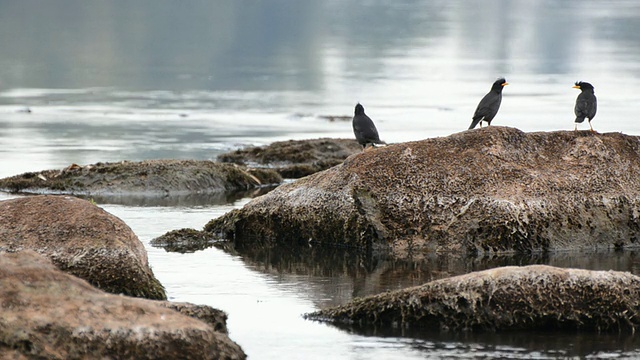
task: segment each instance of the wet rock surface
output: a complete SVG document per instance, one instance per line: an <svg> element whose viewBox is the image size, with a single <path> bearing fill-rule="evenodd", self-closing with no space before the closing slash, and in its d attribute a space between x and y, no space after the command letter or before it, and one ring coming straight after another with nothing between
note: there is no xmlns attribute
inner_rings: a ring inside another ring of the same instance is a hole
<svg viewBox="0 0 640 360"><path fill-rule="evenodd" d="M40 195L11 199L0 202L0 251L18 252L30 249L50 259L59 269L86 280L93 285L108 292L152 299L166 299L164 288L155 277L149 266L146 250L132 230L121 220L88 201L69 196Z"/></svg>
<svg viewBox="0 0 640 360"><path fill-rule="evenodd" d="M362 151L361 146L353 139L340 139L320 138L322 139L294 140L275 142L266 146L244 148L218 156L218 160L222 162L261 167L268 167L276 171L285 178L300 178L324 170L341 163L349 156Z"/></svg>
<svg viewBox="0 0 640 360"><path fill-rule="evenodd" d="M0 304L2 311L0 322L0 352L12 358L85 359L117 358L122 359L242 359L247 357L239 346L229 339L223 331L217 331L213 326L169 308L161 302L109 294L92 287L85 281L60 271L45 258L28 250L18 253L0 253ZM200 308L183 304L173 304L178 310L196 312Z"/></svg>
<svg viewBox="0 0 640 360"><path fill-rule="evenodd" d="M575 329L601 331L623 331L634 332L640 325L640 306L640 277L627 273L611 271L595 271L557 268L543 265L533 265L524 267L502 267L439 280L419 286L363 298L358 298L345 305L324 309L304 316L308 319L323 321L359 328L369 328L373 327L442 330L484 330L531 329Z"/></svg>
<svg viewBox="0 0 640 360"><path fill-rule="evenodd" d="M513 128L492 126L437 138L392 145L352 155L340 165L280 187L207 224L204 231L245 246L271 246L275 244L326 244L389 252L398 257L414 257L426 253L453 252L471 254L636 247L640 226L640 138L617 133L597 134L569 131L526 133Z"/></svg>
<svg viewBox="0 0 640 360"><path fill-rule="evenodd" d="M49 170L38 172L31 172L6 178L0 180L0 189L8 192L29 193L55 192L60 194L97 195L155 195L160 196L199 193L206 194L227 191L240 191L281 182L282 178L275 171L268 169L247 169L243 167L209 161L181 160L148 160L140 162L123 161L116 163L99 163L91 165L81 166L74 164L62 170Z"/></svg>
<svg viewBox="0 0 640 360"><path fill-rule="evenodd" d="M213 246L216 240L212 235L206 232L188 228L184 228L171 231L151 240L151 246L163 248L169 252L174 252L187 253L205 249Z"/></svg>
<svg viewBox="0 0 640 360"><path fill-rule="evenodd" d="M184 315L197 319L206 323L212 327L216 331L226 334L228 334L228 330L226 325L227 315L224 311L213 308L207 305L200 305L182 302L158 301L157 304L164 307L174 310Z"/></svg>

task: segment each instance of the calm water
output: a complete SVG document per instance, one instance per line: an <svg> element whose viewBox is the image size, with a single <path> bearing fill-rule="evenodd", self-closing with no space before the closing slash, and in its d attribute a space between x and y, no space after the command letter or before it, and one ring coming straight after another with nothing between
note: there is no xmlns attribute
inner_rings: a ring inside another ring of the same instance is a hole
<svg viewBox="0 0 640 360"><path fill-rule="evenodd" d="M242 146L291 139L353 136L349 122L329 121L323 116L351 115L356 102L361 101L387 143L449 135L467 128L475 107L497 76L505 76L511 85L505 88L502 108L493 123L528 131L573 130L573 105L578 91L570 88L577 79L593 82L600 105L593 126L600 132L619 131L640 136L640 94L636 90L640 75L640 3L633 1L526 1L514 0L468 1L236 0L175 2L143 0L134 2L64 0L54 1L0 1L0 177L32 171L98 162L160 158L214 159L219 154ZM150 199L97 199L102 207L126 221L148 248L151 265L172 299L212 305L228 312L230 334L253 359L306 358L358 359L417 358L631 358L640 356L640 342L634 337L613 335L516 333L442 335L342 329L303 320L300 315L323 306L340 304L356 297L414 285L446 276L503 265L538 263L594 269L617 269L640 274L640 253L557 255L544 258L504 258L470 259L451 256L419 263L388 261L317 249L230 253L215 248L188 254L169 253L148 246L150 240L172 229L187 227L201 228L207 221L249 201L245 196L220 196L202 198Z"/></svg>

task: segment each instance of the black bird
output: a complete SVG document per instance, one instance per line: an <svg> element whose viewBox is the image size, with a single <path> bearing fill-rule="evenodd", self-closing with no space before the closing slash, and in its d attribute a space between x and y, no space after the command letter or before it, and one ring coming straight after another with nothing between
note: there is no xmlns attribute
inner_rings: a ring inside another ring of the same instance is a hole
<svg viewBox="0 0 640 360"><path fill-rule="evenodd" d="M591 122L596 115L597 107L597 100L594 91L594 87L589 83L580 81L575 83L573 88L580 89L581 91L576 100L574 111L576 116L575 123L575 131L577 131L577 123L582 123L587 117L592 132L595 132L591 126Z"/></svg>
<svg viewBox="0 0 640 360"><path fill-rule="evenodd" d="M482 121L486 121L489 127L491 122L498 112L502 98L502 91L504 86L509 85L504 78L498 78L493 84L490 92L483 97L475 111L472 122L469 129L473 129L479 122L482 128Z"/></svg>
<svg viewBox="0 0 640 360"><path fill-rule="evenodd" d="M364 107L359 103L355 107L355 114L352 121L353 129L356 139L360 145L362 145L364 150L369 144L373 146L375 144L386 144L382 141L379 138L378 132L372 120L366 115L364 111Z"/></svg>

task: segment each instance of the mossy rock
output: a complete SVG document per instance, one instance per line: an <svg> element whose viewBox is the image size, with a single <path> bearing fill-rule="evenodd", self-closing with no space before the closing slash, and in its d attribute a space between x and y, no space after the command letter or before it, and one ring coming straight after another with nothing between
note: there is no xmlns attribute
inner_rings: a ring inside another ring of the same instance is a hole
<svg viewBox="0 0 640 360"><path fill-rule="evenodd" d="M151 299L162 300L166 299L165 289L155 277L149 265L146 250L135 234L123 221L88 201L69 196L40 195L0 201L0 252L18 252L29 249L49 258L59 269L78 277L107 292Z"/></svg>
<svg viewBox="0 0 640 360"><path fill-rule="evenodd" d="M434 281L419 286L356 299L344 305L325 309L305 315L307 319L315 320L359 328L391 328L457 331L491 331L549 329L623 332L635 332L640 326L640 277L627 273L611 271L593 271L577 269L566 269L540 265L522 267L502 267Z"/></svg>
<svg viewBox="0 0 640 360"><path fill-rule="evenodd" d="M214 237L207 233L193 229L186 228L182 229L174 230L152 240L151 240L150 244L155 247L161 247L170 252L174 252L187 253L205 249L211 247L215 241Z"/></svg>
<svg viewBox="0 0 640 360"><path fill-rule="evenodd" d="M513 128L492 126L486 128L466 131L445 137L391 145L352 155L339 165L284 185L207 224L204 231L244 246L271 246L275 244L318 243L389 252L398 257L416 256L422 253L445 253L450 252L470 254L521 253L559 250L635 248L639 246L640 225L640 138L618 133L597 134L569 131L525 133Z"/></svg>
<svg viewBox="0 0 640 360"><path fill-rule="evenodd" d="M276 171L285 178L300 178L324 170L341 163L349 156L362 151L361 146L353 139L340 139L320 138L322 139L292 140L272 143L266 146L248 147L218 156L218 161L256 167L266 167Z"/></svg>
<svg viewBox="0 0 640 360"><path fill-rule="evenodd" d="M276 171L268 169L249 170L244 167L231 164L223 164L210 161L180 160L148 160L139 162L124 161L115 163L98 163L91 165L81 166L74 164L62 170L49 170L38 172L31 172L6 178L0 180L0 189L16 193L48 193L87 195L120 195L124 194L137 195L182 195L196 193L203 194L230 191L241 191L269 185L282 183L282 178Z"/></svg>

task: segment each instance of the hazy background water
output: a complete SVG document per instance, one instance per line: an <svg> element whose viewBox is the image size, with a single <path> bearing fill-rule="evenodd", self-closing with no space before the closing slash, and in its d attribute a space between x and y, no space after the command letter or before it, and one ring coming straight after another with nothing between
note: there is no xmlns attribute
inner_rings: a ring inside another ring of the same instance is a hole
<svg viewBox="0 0 640 360"><path fill-rule="evenodd" d="M23 0L0 2L0 176L94 162L164 158L214 159L218 154L245 145L292 139L353 136L349 122L329 121L322 116L351 115L356 102L361 101L377 125L383 140L397 142L442 136L467 129L476 104L497 77L505 76L511 85L505 88L501 111L492 124L516 127L524 131L573 130L574 81L592 81L600 104L593 125L600 132L618 131L639 135L640 94L635 90L640 76L640 4L636 1L529 1L519 0L459 1L303 0L139 1ZM343 303L353 297L416 284L443 276L495 266L537 263L638 272L635 253L603 254L527 259L433 259L421 265L314 253L305 258L279 254L230 254L214 248L190 254L167 253L147 246L151 239L177 227L202 227L207 221L249 201L245 198L223 197L187 201L137 202L127 205L102 205L128 223L148 248L151 264L173 299L213 305L228 311L231 336L254 358L378 358L471 357L544 358L563 356L634 357L639 346L634 338L534 334L478 336L453 336L377 333L369 337L301 320L300 314L325 305Z"/></svg>

